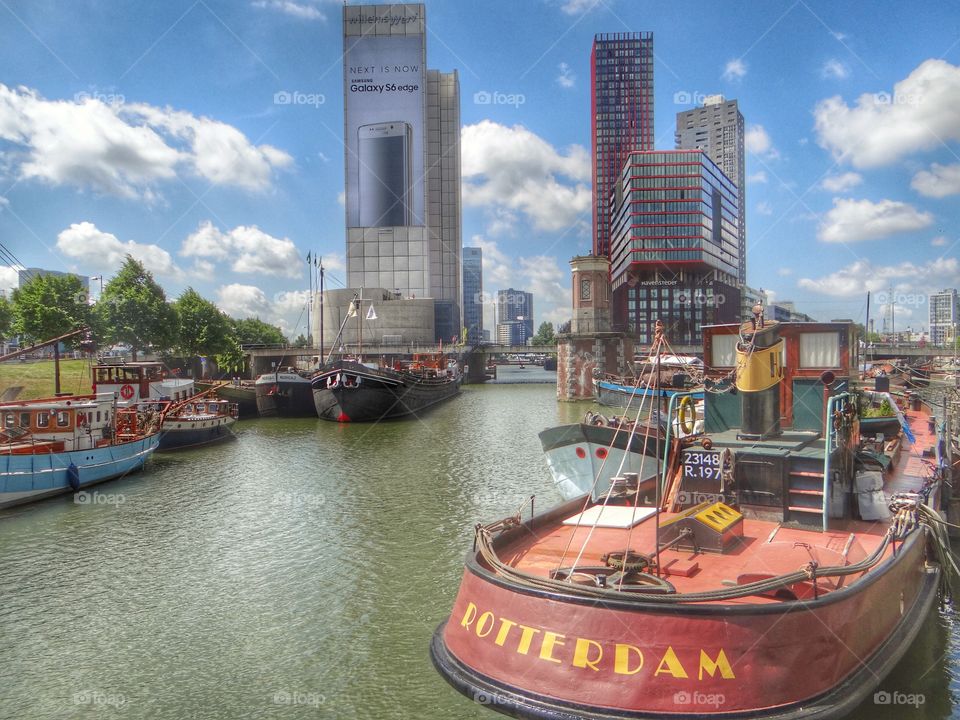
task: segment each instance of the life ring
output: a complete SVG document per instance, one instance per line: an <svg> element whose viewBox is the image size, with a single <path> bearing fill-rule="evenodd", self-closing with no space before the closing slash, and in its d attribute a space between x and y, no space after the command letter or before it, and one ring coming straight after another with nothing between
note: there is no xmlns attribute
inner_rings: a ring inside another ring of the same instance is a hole
<svg viewBox="0 0 960 720"><path fill-rule="evenodd" d="M83 427L87 425L87 418L85 412L77 412L77 424L79 427Z"/></svg>
<svg viewBox="0 0 960 720"><path fill-rule="evenodd" d="M126 400L130 400L134 394L134 389L131 384L126 384L121 387L120 392L121 397Z"/></svg>
<svg viewBox="0 0 960 720"><path fill-rule="evenodd" d="M690 396L686 396L681 399L679 406L678 419L680 428L687 436L694 432L697 416L695 404Z"/></svg>

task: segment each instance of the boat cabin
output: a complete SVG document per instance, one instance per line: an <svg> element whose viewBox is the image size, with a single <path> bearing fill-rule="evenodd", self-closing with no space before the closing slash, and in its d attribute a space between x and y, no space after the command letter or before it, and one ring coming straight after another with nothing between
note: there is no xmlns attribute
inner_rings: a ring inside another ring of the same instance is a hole
<svg viewBox="0 0 960 720"><path fill-rule="evenodd" d="M114 425L114 399L111 393L97 396L72 396L68 398L43 399L0 404L0 454L34 454L38 452L56 452L89 449L110 443Z"/></svg>
<svg viewBox="0 0 960 720"><path fill-rule="evenodd" d="M131 406L142 400L155 400L168 399L176 402L187 398L196 393L192 379L172 376L162 362L142 362L107 364L99 364L93 368L93 380L94 392L111 392L116 394L118 403L122 407Z"/></svg>

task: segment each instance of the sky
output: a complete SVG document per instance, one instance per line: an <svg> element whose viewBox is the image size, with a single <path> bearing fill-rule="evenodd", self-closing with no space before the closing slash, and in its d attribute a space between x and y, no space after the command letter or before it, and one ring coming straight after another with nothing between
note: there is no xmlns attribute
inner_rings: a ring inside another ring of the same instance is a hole
<svg viewBox="0 0 960 720"><path fill-rule="evenodd" d="M434 0L426 2L428 68L460 72L463 243L484 248L484 293L510 287L534 293L535 322L561 322L571 316L569 258L591 251L589 48L596 32L653 31L656 148L673 148L676 112L696 107L710 93L737 99L746 122L748 284L821 320L865 318L867 291L872 291L871 315L880 331L887 304L894 302L897 329L926 327L928 294L960 282L960 3L949 2L854 2L773 0L668 3L633 0ZM78 0L0 0L0 242L24 265L110 278L129 252L151 270L172 299L191 286L235 317L260 316L293 337L306 330L307 253L322 256L330 288L345 280L341 4L327 0L171 0L161 3ZM0 288L15 286L14 272L2 266Z"/></svg>

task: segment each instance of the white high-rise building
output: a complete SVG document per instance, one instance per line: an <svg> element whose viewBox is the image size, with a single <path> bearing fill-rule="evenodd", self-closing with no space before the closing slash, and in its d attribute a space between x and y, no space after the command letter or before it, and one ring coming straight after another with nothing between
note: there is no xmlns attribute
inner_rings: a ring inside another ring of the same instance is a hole
<svg viewBox="0 0 960 720"><path fill-rule="evenodd" d="M929 320L930 342L936 345L943 345L956 340L958 327L960 323L960 305L958 305L958 290L951 288L929 295Z"/></svg>

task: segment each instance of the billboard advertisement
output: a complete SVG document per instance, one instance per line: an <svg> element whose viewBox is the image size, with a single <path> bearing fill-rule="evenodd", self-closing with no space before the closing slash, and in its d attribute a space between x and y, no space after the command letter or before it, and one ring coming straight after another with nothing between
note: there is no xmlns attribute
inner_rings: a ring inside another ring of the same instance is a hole
<svg viewBox="0 0 960 720"><path fill-rule="evenodd" d="M345 23L359 24L360 34L349 34L358 30L345 24L344 50L346 179L345 198L348 227L368 227L425 225L425 87L426 81L424 36L421 31L414 34L398 34L398 21L410 19L404 10L407 6L387 6L398 18L380 13L357 17L345 17ZM390 34L378 34L384 29Z"/></svg>

